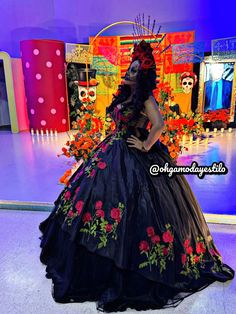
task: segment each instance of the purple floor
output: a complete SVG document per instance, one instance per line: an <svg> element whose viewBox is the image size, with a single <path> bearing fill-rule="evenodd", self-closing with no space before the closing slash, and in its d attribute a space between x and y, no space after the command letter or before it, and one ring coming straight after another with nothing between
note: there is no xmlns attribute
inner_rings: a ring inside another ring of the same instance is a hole
<svg viewBox="0 0 236 314"><path fill-rule="evenodd" d="M17 134L13 134L9 131L0 131L0 200L30 202L48 202L53 203L64 186L57 182L67 168L68 170L74 161L63 157L58 158L57 154L61 152L61 148L69 138L67 133L58 134L58 137L40 137L32 136L27 132L22 132ZM195 175L186 175L187 178L202 208L204 213L223 214L236 214L236 199L234 196L236 188L236 147L235 143L236 139L236 130L232 133L222 134L218 133L214 138L209 140L208 147L204 144L188 146L189 150L179 157L178 165L191 165L191 161L197 161L199 165L211 165L213 161L224 161L229 171L227 175L208 175L204 179L200 179Z"/></svg>

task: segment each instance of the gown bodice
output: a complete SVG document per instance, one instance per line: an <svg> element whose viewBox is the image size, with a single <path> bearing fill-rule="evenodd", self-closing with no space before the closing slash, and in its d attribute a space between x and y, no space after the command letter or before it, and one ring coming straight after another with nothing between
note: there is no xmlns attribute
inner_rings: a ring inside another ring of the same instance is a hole
<svg viewBox="0 0 236 314"><path fill-rule="evenodd" d="M145 138L149 135L148 134L147 126L149 122L149 119L146 114L141 111L136 119L135 117L134 119L133 112L133 108L132 103L128 106L124 107L121 105L117 105L111 114L112 117L116 125L116 131L121 131L123 136L126 137L128 134L133 133L138 137Z"/></svg>

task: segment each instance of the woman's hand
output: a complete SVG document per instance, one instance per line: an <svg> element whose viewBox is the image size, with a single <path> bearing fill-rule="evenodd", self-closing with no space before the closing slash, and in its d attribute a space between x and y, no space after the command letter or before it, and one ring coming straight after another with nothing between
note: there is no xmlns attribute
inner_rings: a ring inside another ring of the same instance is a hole
<svg viewBox="0 0 236 314"><path fill-rule="evenodd" d="M144 151L143 148L143 142L136 137L137 136L131 135L131 137L127 138L127 142L133 145L127 145L130 147L134 147L142 151Z"/></svg>

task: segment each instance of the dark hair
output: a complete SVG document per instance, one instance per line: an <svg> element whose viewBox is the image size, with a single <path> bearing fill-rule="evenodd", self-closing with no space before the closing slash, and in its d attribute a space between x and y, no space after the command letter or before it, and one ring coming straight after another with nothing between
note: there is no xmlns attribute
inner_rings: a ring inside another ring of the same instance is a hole
<svg viewBox="0 0 236 314"><path fill-rule="evenodd" d="M142 41L138 46L134 48L133 57L131 63L135 61L135 60L139 60L141 65L137 75L136 82L136 86L134 94L132 100L124 106L128 106L132 103L134 108L133 111L133 119L137 118L140 112L144 107L144 103L149 97L154 89L156 89L156 69L155 62L154 58L152 54L152 49L149 43ZM118 90L113 99L111 104L107 109L107 113L112 112L116 105L126 100L130 97L131 93L131 87L127 84L123 84L118 86Z"/></svg>

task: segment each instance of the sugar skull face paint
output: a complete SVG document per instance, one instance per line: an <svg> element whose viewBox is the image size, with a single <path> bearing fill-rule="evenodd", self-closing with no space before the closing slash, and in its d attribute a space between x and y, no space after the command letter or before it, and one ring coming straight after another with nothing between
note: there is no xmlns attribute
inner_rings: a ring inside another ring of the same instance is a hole
<svg viewBox="0 0 236 314"><path fill-rule="evenodd" d="M125 79L126 81L130 81L135 82L137 77L138 72L140 68L140 62L138 60L134 60L136 61L132 62L127 72L126 71Z"/></svg>

